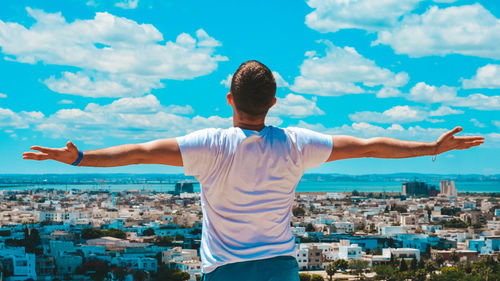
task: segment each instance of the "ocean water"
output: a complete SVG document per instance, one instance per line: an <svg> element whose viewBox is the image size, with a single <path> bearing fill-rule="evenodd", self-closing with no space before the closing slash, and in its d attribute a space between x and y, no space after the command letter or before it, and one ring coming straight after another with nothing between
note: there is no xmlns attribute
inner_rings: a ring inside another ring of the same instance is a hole
<svg viewBox="0 0 500 281"><path fill-rule="evenodd" d="M401 192L402 188L402 182L398 181L373 181L368 182L362 181L345 181L323 182L312 182L308 181L299 183L296 189L297 192L350 192L354 190L361 192ZM159 192L163 192L174 191L175 184L73 184L69 185L61 184L38 184L36 185L18 185L12 186L0 185L0 190L5 189L18 189L22 190L29 189L45 189L68 190L76 189L79 190L107 190L111 191L134 190L153 190ZM500 182L496 182L490 181L486 182L480 181L472 182L455 182L455 186L459 192L466 192L485 193L500 192ZM199 184L195 184L194 191L199 193L200 189ZM437 183L429 182L429 184L440 185Z"/></svg>

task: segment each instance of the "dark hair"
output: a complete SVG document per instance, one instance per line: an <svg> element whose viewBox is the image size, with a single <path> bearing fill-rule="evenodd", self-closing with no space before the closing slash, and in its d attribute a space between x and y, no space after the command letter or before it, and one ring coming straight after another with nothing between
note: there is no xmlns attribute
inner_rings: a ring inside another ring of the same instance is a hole
<svg viewBox="0 0 500 281"><path fill-rule="evenodd" d="M272 105L274 101L276 92L276 83L273 75L270 69L263 64L255 60L252 60L242 63L232 77L230 90L233 96L234 103L237 111L240 112L246 113L250 119L257 119L265 116Z"/></svg>

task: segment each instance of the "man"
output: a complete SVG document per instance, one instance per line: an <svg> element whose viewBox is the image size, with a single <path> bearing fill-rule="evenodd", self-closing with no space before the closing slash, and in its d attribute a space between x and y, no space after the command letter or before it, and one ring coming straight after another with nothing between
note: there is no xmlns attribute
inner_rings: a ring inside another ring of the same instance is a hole
<svg viewBox="0 0 500 281"><path fill-rule="evenodd" d="M279 128L265 125L264 121L268 111L276 102L276 84L271 71L264 65L256 61L249 61L242 64L233 76L230 91L227 95L227 101L233 110L233 127L228 129L205 129L177 138L162 139L140 144L129 144L82 152L70 141L64 148L57 149L34 146L30 148L40 152L24 152L23 159L42 160L49 159L80 166L106 167L136 164L160 164L184 167L185 175L194 175L201 184L201 204L203 212L203 227L200 253L203 265L204 280L242 280L298 280L298 267L295 257L295 243L290 227L290 216L294 198L295 187L306 169L316 167L325 162L351 158L371 157L382 158L403 158L438 154L455 149L466 149L483 143L484 137L457 137L453 135L461 131L460 126L442 135L437 141L432 143L405 141L388 138L361 139L349 136L330 136L299 128Z"/></svg>

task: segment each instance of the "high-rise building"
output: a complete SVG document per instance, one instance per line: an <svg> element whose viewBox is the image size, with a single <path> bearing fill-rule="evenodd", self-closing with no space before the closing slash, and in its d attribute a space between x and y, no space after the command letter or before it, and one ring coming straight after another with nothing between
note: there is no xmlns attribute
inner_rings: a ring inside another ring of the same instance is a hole
<svg viewBox="0 0 500 281"><path fill-rule="evenodd" d="M440 195L443 196L451 198L452 197L457 197L458 193L455 187L455 185L454 181L440 181Z"/></svg>
<svg viewBox="0 0 500 281"><path fill-rule="evenodd" d="M412 181L414 182L404 182L402 186L402 195L411 196L435 196L434 192L432 192L436 189L432 186L430 186L424 182Z"/></svg>
<svg viewBox="0 0 500 281"><path fill-rule="evenodd" d="M193 183L189 182L178 182L177 184L176 182L175 188L174 195L178 196L179 195L182 193L193 193L194 191L193 187Z"/></svg>

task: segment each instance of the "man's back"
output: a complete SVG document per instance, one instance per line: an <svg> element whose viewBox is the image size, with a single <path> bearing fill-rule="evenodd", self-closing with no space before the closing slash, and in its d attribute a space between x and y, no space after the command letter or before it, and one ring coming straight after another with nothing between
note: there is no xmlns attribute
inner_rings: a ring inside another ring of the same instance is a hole
<svg viewBox="0 0 500 281"><path fill-rule="evenodd" d="M286 255L295 256L295 243L290 228L290 214L294 199L295 187L306 169L317 166L326 161L332 149L332 137L299 128L290 128L284 129L268 126L258 132L233 127L228 129L209 129L198 131L178 139L186 174L193 175L200 181L202 192L202 206L204 214L204 222L201 253L203 261L204 272L207 273L224 264Z"/></svg>

